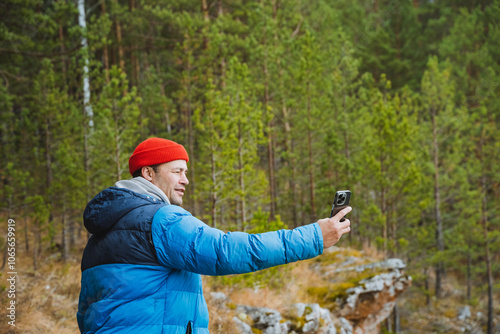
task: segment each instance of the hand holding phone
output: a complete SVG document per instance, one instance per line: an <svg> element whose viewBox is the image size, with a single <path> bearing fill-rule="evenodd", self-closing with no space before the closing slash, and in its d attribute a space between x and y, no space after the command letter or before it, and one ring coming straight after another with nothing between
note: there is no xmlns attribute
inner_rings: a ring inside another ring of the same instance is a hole
<svg viewBox="0 0 500 334"><path fill-rule="evenodd" d="M341 190L343 191L338 191L336 192L332 207L330 218L334 216L340 211L349 205L350 200L351 196L351 191L349 190ZM343 218L339 221L343 221L346 219L344 218Z"/></svg>

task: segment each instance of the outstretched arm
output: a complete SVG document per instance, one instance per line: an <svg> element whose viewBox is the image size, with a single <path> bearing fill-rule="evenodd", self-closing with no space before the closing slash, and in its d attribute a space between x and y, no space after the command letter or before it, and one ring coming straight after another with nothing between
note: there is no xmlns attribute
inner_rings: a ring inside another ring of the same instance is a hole
<svg viewBox="0 0 500 334"><path fill-rule="evenodd" d="M160 264L172 268L208 275L222 275L244 273L267 268L274 266L315 257L323 252L323 238L320 226L316 223L304 226L291 230L283 230L258 234L251 234L240 232L225 232L210 227L191 215L181 207L167 206L158 211L153 220L152 233L155 247Z"/></svg>
<svg viewBox="0 0 500 334"><path fill-rule="evenodd" d="M349 220L340 223L341 218L350 211L350 207L341 211L334 217L320 220L316 223L307 225L291 230L283 230L258 234L251 234L240 232L225 232L208 226L185 210L176 206L165 206L158 211L153 220L152 235L159 262L163 265L172 268L208 275L222 275L246 273L296 261L308 259L322 254L324 248L330 247L338 241L342 235L349 231Z"/></svg>

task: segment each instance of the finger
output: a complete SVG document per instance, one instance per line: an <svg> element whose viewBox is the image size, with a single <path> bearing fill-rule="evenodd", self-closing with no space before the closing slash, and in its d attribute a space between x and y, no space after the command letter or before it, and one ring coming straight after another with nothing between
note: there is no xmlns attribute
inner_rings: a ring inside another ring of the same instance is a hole
<svg viewBox="0 0 500 334"><path fill-rule="evenodd" d="M350 228L350 220L348 219L343 220L345 221L341 221L342 225L342 228Z"/></svg>
<svg viewBox="0 0 500 334"><path fill-rule="evenodd" d="M340 221L340 218L344 217L347 214L352 211L352 207L349 206L339 211L334 217L338 218Z"/></svg>

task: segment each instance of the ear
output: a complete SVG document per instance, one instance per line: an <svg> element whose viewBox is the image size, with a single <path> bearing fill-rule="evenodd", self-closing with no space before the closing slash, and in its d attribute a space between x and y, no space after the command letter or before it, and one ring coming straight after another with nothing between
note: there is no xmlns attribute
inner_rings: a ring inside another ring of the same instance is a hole
<svg viewBox="0 0 500 334"><path fill-rule="evenodd" d="M141 168L141 173L142 177L149 181L152 181L153 179L154 172L152 168L146 166Z"/></svg>

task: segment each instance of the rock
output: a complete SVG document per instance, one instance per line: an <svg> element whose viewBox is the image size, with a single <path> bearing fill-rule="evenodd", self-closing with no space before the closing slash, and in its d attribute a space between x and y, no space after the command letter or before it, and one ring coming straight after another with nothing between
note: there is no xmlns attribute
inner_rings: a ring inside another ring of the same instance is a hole
<svg viewBox="0 0 500 334"><path fill-rule="evenodd" d="M309 304L298 303L291 306L292 308L287 315L291 318L292 327L304 333L336 334L336 329L329 310L322 308L317 303ZM292 321L299 319L302 321ZM303 322L302 328L299 327Z"/></svg>
<svg viewBox="0 0 500 334"><path fill-rule="evenodd" d="M373 277L361 280L357 286L346 290L347 298L343 301L339 315L351 321L354 325L354 333L379 333L380 323L386 319L391 313L395 305L397 296L403 292L407 287L411 285L411 277L404 275L399 269L405 266L400 259L392 259L369 265L363 265L364 270L370 269L391 268L390 272L378 274ZM357 266L354 270L359 271Z"/></svg>
<svg viewBox="0 0 500 334"><path fill-rule="evenodd" d="M213 301L220 303L223 303L227 301L228 299L226 295L224 293L220 292L210 292L211 297Z"/></svg>
<svg viewBox="0 0 500 334"><path fill-rule="evenodd" d="M459 307L458 314L458 319L461 320L465 320L471 317L471 311L469 306L465 306L460 308Z"/></svg>
<svg viewBox="0 0 500 334"><path fill-rule="evenodd" d="M393 270L397 269L399 270L404 269L407 265L400 259L396 258L392 258L384 261L366 264L358 266L350 267L345 267L336 269L335 272L349 271L353 271L362 272L366 270L373 270L377 269L384 270Z"/></svg>
<svg viewBox="0 0 500 334"><path fill-rule="evenodd" d="M346 319L342 317L341 317L337 320L339 320L340 328L340 334L353 334L353 327L351 323Z"/></svg>
<svg viewBox="0 0 500 334"><path fill-rule="evenodd" d="M281 322L282 318L281 314L277 311L269 308L262 308L243 305L237 305L236 311L244 314L250 318L252 323L251 327L261 330L263 334L275 334L288 333L288 323L284 322ZM240 321L241 317L239 315L238 317Z"/></svg>
<svg viewBox="0 0 500 334"><path fill-rule="evenodd" d="M327 334L363 334L380 333L380 324L390 316L396 304L397 297L411 285L412 278L404 273L405 263L399 259L389 259L384 261L341 268L331 266L321 267L319 263L315 263L310 267L318 271L326 282L332 282L332 290L348 281L345 292L331 295L336 296L330 303L330 310L322 307L315 303L308 304L302 303L292 304L283 315L272 309L240 305L236 307L236 316L233 320L241 332L245 334L255 332L266 334L296 333ZM353 264L366 262L366 257L359 261L349 258L343 264ZM224 295L212 295L212 299L228 302Z"/></svg>
<svg viewBox="0 0 500 334"><path fill-rule="evenodd" d="M233 321L236 325L241 334L253 334L253 332L251 326L246 323L238 318L239 317L233 317Z"/></svg>

